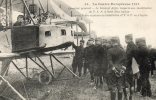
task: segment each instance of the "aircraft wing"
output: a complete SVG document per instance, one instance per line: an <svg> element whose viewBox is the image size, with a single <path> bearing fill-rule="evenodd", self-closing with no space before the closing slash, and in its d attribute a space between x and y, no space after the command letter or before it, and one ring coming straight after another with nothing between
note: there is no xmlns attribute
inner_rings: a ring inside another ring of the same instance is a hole
<svg viewBox="0 0 156 100"><path fill-rule="evenodd" d="M0 53L0 60L4 60L10 58L19 57L20 55L16 53Z"/></svg>
<svg viewBox="0 0 156 100"><path fill-rule="evenodd" d="M65 13L59 6L60 5L58 5L52 0L47 0L49 1L45 0L33 0L34 3L37 7L37 9L42 8L42 12L47 12L47 10L48 8L48 12L49 12L58 16L63 19L68 20L75 20L75 17L72 17ZM23 1L25 1L27 5L28 5L32 4L32 0L12 0L12 2L13 10L16 11L23 13L24 13L24 5ZM0 7L6 8L4 7L6 7L5 2L6 4L6 0L0 0ZM8 0L7 3L8 7L10 4L10 0ZM37 13L39 13L39 10L37 10Z"/></svg>

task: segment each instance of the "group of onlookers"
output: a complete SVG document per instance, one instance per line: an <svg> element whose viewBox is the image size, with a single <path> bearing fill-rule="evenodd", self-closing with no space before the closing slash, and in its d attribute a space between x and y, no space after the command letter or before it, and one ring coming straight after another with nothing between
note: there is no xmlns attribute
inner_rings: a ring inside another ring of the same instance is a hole
<svg viewBox="0 0 156 100"><path fill-rule="evenodd" d="M96 88L100 88L103 84L104 80L106 82L111 95L111 100L115 100L117 94L118 100L122 100L123 96L123 91L124 93L125 100L127 100L127 96L126 92L127 84L131 87L133 87L135 82L133 81L137 80L137 89L136 87L137 92L140 92L142 96L147 96L151 97L152 93L151 91L151 87L149 79L149 77L150 71L153 75L153 70L155 70L155 66L154 62L156 59L156 51L155 49L147 48L145 38L137 38L134 44L133 39L132 33L125 36L125 41L127 45L126 50L124 49L120 43L120 41L119 37L112 37L109 39L96 38L96 39L91 38L87 41L86 45L87 45L84 49L84 40L80 40L80 46L76 46L73 42L73 48L75 48L75 55L73 59L72 68L73 68L73 72L76 73L76 69L78 68L79 76L81 76L82 70L83 67L84 69L84 73L82 74L86 75L88 68L90 75L92 84L93 83L95 83ZM130 95L129 99L131 100L132 99L132 95ZM133 64L135 59L136 65ZM130 94L132 94L132 92L130 89ZM139 69L138 71L136 70Z"/></svg>

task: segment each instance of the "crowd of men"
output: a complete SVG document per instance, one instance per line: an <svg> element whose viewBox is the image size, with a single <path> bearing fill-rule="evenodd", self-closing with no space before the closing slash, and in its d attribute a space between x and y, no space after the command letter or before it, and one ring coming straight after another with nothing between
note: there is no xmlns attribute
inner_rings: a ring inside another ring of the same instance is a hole
<svg viewBox="0 0 156 100"><path fill-rule="evenodd" d="M155 70L155 66L154 62L156 59L156 50L154 49L147 48L145 38L137 38L134 44L133 39L133 38L132 34L129 34L125 36L125 41L127 45L126 50L124 49L120 43L120 41L119 37L112 37L109 39L105 39L97 38L95 39L91 38L87 41L86 45L87 45L84 49L84 40L80 40L80 46L76 46L73 42L73 46L75 49L75 55L73 59L73 65L72 63L73 72L76 73L77 68L78 70L80 78L82 74L82 67L84 68L83 73L85 76L87 72L87 68L89 70L91 82L95 83L96 88L100 88L101 85L103 85L104 79L107 84L109 91L110 89L111 100L116 100L116 94L118 98L118 100L122 100L123 96L123 91L124 93L124 100L128 100L127 98L126 89L128 87L127 84L131 87L135 86L134 85L134 80L137 80L137 86L136 90L143 96L146 96L151 97L152 93L151 91L151 87L149 79L149 77L150 71L153 75L153 70ZM137 73L133 73L135 69L132 68L133 58L137 63L139 71ZM132 100L132 95L129 95L129 100ZM130 94L132 94L132 92L130 89Z"/></svg>

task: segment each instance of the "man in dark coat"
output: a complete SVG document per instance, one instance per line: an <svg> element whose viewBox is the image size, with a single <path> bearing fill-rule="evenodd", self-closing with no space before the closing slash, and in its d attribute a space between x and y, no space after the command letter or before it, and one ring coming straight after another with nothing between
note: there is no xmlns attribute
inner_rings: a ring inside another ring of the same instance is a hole
<svg viewBox="0 0 156 100"><path fill-rule="evenodd" d="M133 37L132 34L129 34L125 36L125 42L127 43L126 54L126 81L129 83L130 87L130 94L131 94L129 98L131 99L132 97L131 98L133 91L132 93L131 87L132 87L134 82L133 77L134 77L132 69L132 59L136 59L134 60L138 61L137 55L137 51L138 49L136 45L135 45L133 41ZM138 73L135 74L138 75L139 71Z"/></svg>
<svg viewBox="0 0 156 100"><path fill-rule="evenodd" d="M149 98L152 94L151 91L151 87L149 79L149 75L151 68L151 66L149 56L149 51L146 45L146 43L145 38L140 38L136 39L136 44L138 47L138 54L137 52L139 60L139 61L140 77L138 83L139 83L138 86L140 86L140 91L141 89L140 93L141 91L142 96L149 96Z"/></svg>
<svg viewBox="0 0 156 100"><path fill-rule="evenodd" d="M101 87L103 83L103 77L104 71L105 71L107 66L105 65L106 61L105 58L106 60L106 54L107 56L106 51L106 50L102 45L102 39L100 38L96 38L95 42L94 53L95 54L94 57L95 61L94 59L94 69L95 83L97 89L100 85Z"/></svg>
<svg viewBox="0 0 156 100"><path fill-rule="evenodd" d="M118 92L118 100L122 100L122 94L124 86L124 74L126 67L124 67L125 63L125 56L126 54L123 48L121 47L119 42L117 38L116 39L115 37L111 39L112 45L112 46L108 51L108 57L109 67L107 71L107 80L108 88L110 89L111 99L111 100L115 100L116 98L116 92Z"/></svg>
<svg viewBox="0 0 156 100"><path fill-rule="evenodd" d="M151 64L151 75L153 75L153 71L156 70L156 67L154 62L156 61L156 49L154 48L149 49L150 51L149 52L149 56Z"/></svg>
<svg viewBox="0 0 156 100"><path fill-rule="evenodd" d="M84 74L86 74L86 69L89 69L90 74L91 78L91 83L95 82L94 81L94 39L92 38L91 37L88 41L88 45L85 49L84 57L85 61L84 67L85 69L84 70Z"/></svg>
<svg viewBox="0 0 156 100"><path fill-rule="evenodd" d="M73 45L72 45L75 50L75 55L73 59L72 68L73 68L73 72L76 73L76 71L78 68L79 76L81 76L83 64L83 61L84 57L83 59L84 51L84 40L80 40L80 46L76 46L73 42Z"/></svg>

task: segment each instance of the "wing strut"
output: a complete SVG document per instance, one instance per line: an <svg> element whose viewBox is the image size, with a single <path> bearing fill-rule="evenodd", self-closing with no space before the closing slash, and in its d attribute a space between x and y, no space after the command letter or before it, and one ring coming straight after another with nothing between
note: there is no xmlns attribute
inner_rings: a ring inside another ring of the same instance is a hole
<svg viewBox="0 0 156 100"><path fill-rule="evenodd" d="M32 17L30 16L31 14L25 1L26 0L22 0L23 3L31 19L31 20L35 26L35 23Z"/></svg>
<svg viewBox="0 0 156 100"><path fill-rule="evenodd" d="M15 93L23 100L27 100L13 87L3 76L0 75L0 78L11 88L14 92Z"/></svg>
<svg viewBox="0 0 156 100"><path fill-rule="evenodd" d="M56 61L57 61L64 67L62 71L61 70L61 74L65 68L71 73L79 79L81 78L74 73L66 66L59 60L51 53L50 56L51 54Z"/></svg>

